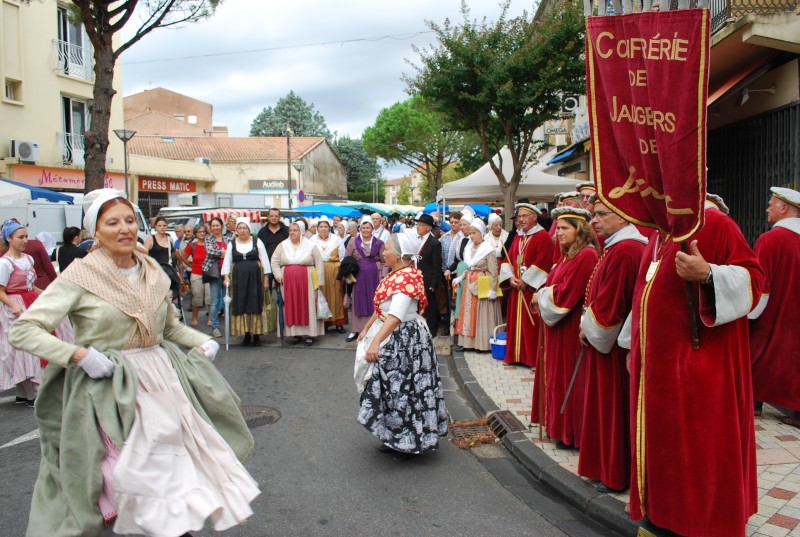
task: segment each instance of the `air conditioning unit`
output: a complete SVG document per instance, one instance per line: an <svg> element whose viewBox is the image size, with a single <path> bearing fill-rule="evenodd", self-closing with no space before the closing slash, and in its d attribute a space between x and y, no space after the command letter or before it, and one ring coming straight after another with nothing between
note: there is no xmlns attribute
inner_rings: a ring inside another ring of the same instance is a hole
<svg viewBox="0 0 800 537"><path fill-rule="evenodd" d="M209 165L211 161L210 160L209 158L203 157L198 157L194 159L194 162L200 164Z"/></svg>
<svg viewBox="0 0 800 537"><path fill-rule="evenodd" d="M18 158L21 162L32 163L37 162L40 157L40 147L38 142L22 140L11 140L10 145L10 156Z"/></svg>

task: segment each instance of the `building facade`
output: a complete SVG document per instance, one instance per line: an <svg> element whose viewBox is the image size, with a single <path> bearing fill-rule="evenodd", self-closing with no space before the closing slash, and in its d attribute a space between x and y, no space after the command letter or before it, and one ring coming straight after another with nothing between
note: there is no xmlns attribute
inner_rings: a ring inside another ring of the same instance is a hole
<svg viewBox="0 0 800 537"><path fill-rule="evenodd" d="M0 75L4 88L0 101L0 177L28 184L66 192L82 193L84 188L84 135L91 125L90 104L93 98L94 78L93 50L83 27L69 20L69 2L23 2L16 0L0 0ZM123 145L112 133L107 154L106 185L124 190ZM121 128L123 124L122 101L116 98L112 104L110 129ZM114 74L114 88L121 93L121 73L118 65Z"/></svg>

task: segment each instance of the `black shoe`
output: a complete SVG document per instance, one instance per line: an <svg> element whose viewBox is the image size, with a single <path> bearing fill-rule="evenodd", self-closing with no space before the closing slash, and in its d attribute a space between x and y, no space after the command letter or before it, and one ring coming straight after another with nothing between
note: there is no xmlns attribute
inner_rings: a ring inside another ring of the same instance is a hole
<svg viewBox="0 0 800 537"><path fill-rule="evenodd" d="M567 445L562 441L557 441L555 448L561 450L571 450L575 448L571 445Z"/></svg>
<svg viewBox="0 0 800 537"><path fill-rule="evenodd" d="M35 406L35 398L33 399L27 399L25 402L25 404L29 407L34 408Z"/></svg>
<svg viewBox="0 0 800 537"><path fill-rule="evenodd" d="M15 404L25 404L27 403L27 399L22 397L17 396L15 400Z"/></svg>
<svg viewBox="0 0 800 537"><path fill-rule="evenodd" d="M302 340L303 339L299 336L294 336L291 341L291 345L295 345L301 342Z"/></svg>
<svg viewBox="0 0 800 537"><path fill-rule="evenodd" d="M453 348L454 352L462 352L465 350L463 346L459 345L457 345Z"/></svg>
<svg viewBox="0 0 800 537"><path fill-rule="evenodd" d="M308 347L312 345L314 341L312 338L305 338L304 342L304 346Z"/></svg>
<svg viewBox="0 0 800 537"><path fill-rule="evenodd" d="M599 492L604 493L620 493L627 489L613 489L600 482L596 487Z"/></svg>
<svg viewBox="0 0 800 537"><path fill-rule="evenodd" d="M351 332L346 339L346 342L351 342L357 339L358 335L359 335L358 332Z"/></svg>
<svg viewBox="0 0 800 537"><path fill-rule="evenodd" d="M252 347L260 347L261 345L261 343L259 335L254 335L251 344Z"/></svg>
<svg viewBox="0 0 800 537"><path fill-rule="evenodd" d="M241 346L246 347L251 345L251 335L250 333L246 333L243 340L241 344Z"/></svg>
<svg viewBox="0 0 800 537"><path fill-rule="evenodd" d="M345 333L345 330L343 326L336 326L336 332L341 334Z"/></svg>

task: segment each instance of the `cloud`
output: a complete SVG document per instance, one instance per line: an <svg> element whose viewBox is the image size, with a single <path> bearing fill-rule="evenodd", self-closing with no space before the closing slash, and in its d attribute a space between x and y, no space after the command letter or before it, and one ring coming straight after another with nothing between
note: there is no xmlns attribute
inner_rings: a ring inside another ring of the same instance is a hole
<svg viewBox="0 0 800 537"><path fill-rule="evenodd" d="M331 131L357 138L374 121L381 109L408 97L402 75L413 71L405 59L417 59L411 45L423 47L435 39L424 24L427 19L440 24L448 17L455 21L461 21L458 0L409 0L402 2L363 0L272 2L260 0L228 0L221 5L216 14L207 21L174 29L160 29L146 36L122 55L123 94L128 95L156 87L164 87L210 103L214 106L214 124L228 127L231 136L247 136L253 119L265 106L273 106L292 89L324 116ZM469 1L472 18L496 19L500 11L497 0ZM510 15L518 15L531 4L511 5ZM125 30L128 37L135 29L131 23Z"/></svg>

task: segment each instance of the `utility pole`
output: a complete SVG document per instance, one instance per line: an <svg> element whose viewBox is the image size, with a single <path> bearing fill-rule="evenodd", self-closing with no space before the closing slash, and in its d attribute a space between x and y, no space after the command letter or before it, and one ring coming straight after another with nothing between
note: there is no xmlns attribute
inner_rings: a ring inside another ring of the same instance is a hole
<svg viewBox="0 0 800 537"><path fill-rule="evenodd" d="M288 120L286 126L287 148L287 182L288 204L288 208L292 210L292 188L291 184L292 178L291 169L292 171L291 160L291 153L290 140L292 132Z"/></svg>

